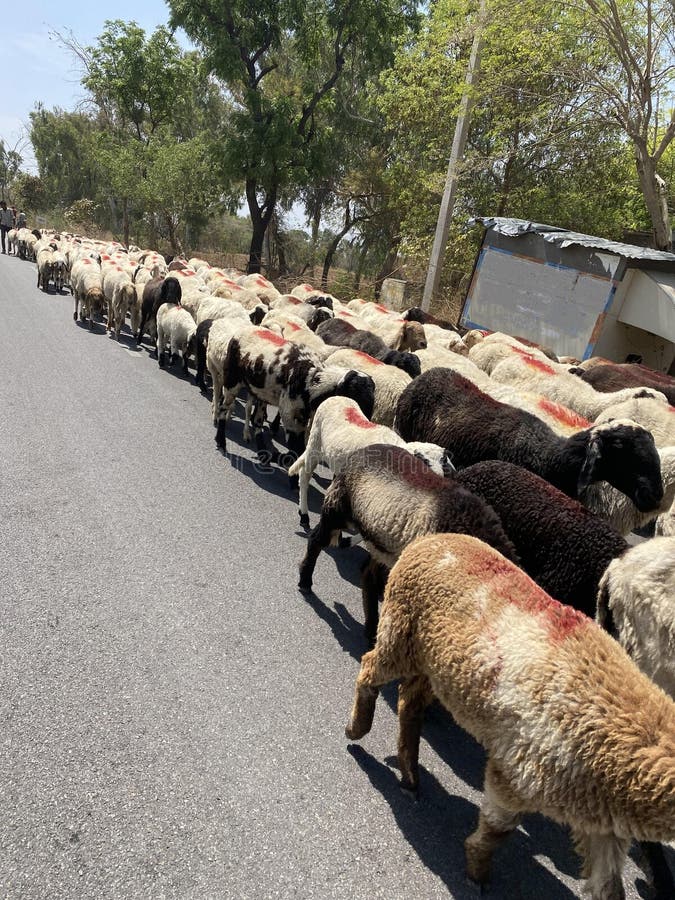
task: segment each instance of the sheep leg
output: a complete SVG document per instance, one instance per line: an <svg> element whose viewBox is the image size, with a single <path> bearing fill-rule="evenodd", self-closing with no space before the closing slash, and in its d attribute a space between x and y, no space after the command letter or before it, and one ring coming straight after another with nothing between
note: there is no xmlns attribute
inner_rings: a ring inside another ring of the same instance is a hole
<svg viewBox="0 0 675 900"><path fill-rule="evenodd" d="M377 648L368 652L362 657L361 666L356 682L354 701L349 721L345 729L345 735L351 740L357 740L361 738L371 730L375 709L376 701L379 694L379 687L401 676L401 670L402 658L397 659L395 654L393 659L388 646L386 652Z"/></svg>
<svg viewBox="0 0 675 900"><path fill-rule="evenodd" d="M675 895L675 886L670 868L665 858L663 847L659 842L643 841L639 845L651 870L655 900L667 900Z"/></svg>
<svg viewBox="0 0 675 900"><path fill-rule="evenodd" d="M73 290L74 302L74 308L73 319L77 322L78 317L79 295L77 291Z"/></svg>
<svg viewBox="0 0 675 900"><path fill-rule="evenodd" d="M243 433L243 437L246 442L250 444L251 438L251 414L255 400L253 396L249 391L246 401L245 408L245 417Z"/></svg>
<svg viewBox="0 0 675 900"><path fill-rule="evenodd" d="M573 831L576 847L584 861L582 873L587 880L585 887L592 900L625 900L625 892L622 879L622 872L630 845L630 841L611 834L582 834Z"/></svg>
<svg viewBox="0 0 675 900"><path fill-rule="evenodd" d="M320 519L318 523L308 536L306 554L300 565L300 575L298 586L301 591L311 591L312 585L312 577L317 560L322 550L332 543L336 543L339 539L342 528L346 526L349 520L347 510L343 509L339 494L334 488L336 482L334 481L325 497Z"/></svg>
<svg viewBox="0 0 675 900"><path fill-rule="evenodd" d="M418 764L420 739L425 710L434 697L428 677L420 675L402 681L399 687L398 710L399 727L398 750L399 767L401 772L401 789L417 794L419 783L419 773Z"/></svg>
<svg viewBox="0 0 675 900"><path fill-rule="evenodd" d="M485 777L483 802L479 817L478 827L465 841L464 847L467 873L470 879L479 883L483 883L488 880L491 860L495 850L503 841L519 824L521 814L506 807L497 791L495 782L499 780L500 776L492 760L488 760Z"/></svg>
<svg viewBox="0 0 675 900"><path fill-rule="evenodd" d="M364 629L369 648L375 645L379 613L379 604L382 599L388 575L387 568L369 557L362 570L361 575L361 586L364 615Z"/></svg>

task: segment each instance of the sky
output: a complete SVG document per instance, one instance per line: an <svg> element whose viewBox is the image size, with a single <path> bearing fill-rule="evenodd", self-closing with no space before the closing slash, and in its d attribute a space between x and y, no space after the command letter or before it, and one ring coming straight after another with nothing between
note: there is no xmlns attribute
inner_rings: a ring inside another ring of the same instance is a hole
<svg viewBox="0 0 675 900"><path fill-rule="evenodd" d="M3 88L0 103L0 137L11 150L26 132L30 112L39 100L47 109L57 106L70 111L84 98L84 92L79 83L79 73L74 58L49 33L71 31L80 44L92 44L103 30L105 19L133 20L150 32L159 25L167 23L170 14L164 0L138 0L134 3L127 0L118 0L106 11L106 4L84 3L80 0L60 0L56 3L43 0L31 0L29 9L21 2L4 4L2 30ZM24 168L34 170L34 160L28 144L24 150Z"/></svg>

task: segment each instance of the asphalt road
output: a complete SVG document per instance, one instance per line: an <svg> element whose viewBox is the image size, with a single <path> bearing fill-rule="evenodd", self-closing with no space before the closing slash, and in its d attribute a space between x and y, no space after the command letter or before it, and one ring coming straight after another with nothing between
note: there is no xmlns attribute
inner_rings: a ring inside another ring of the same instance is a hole
<svg viewBox="0 0 675 900"><path fill-rule="evenodd" d="M373 731L357 747L343 737L363 644L357 572L363 553L357 548L320 558L315 577L316 599L306 600L295 589L304 540L284 474L256 474L236 421L229 431L231 459L215 450L208 403L194 386L133 349L73 323L71 296L38 293L34 264L0 255L0 896L10 898L434 898L479 896L464 877L462 842L476 823L483 764L482 750L439 709L429 711L421 752L421 798L416 804L399 791L392 759L397 743L393 688L380 699ZM577 862L564 829L532 816L498 854L486 898L565 900L582 895ZM626 870L630 898L648 895L633 861Z"/></svg>

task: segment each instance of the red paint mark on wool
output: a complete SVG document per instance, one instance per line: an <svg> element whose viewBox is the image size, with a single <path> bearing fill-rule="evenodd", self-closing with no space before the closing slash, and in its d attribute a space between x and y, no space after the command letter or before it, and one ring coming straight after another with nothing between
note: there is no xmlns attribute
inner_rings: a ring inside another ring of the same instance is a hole
<svg viewBox="0 0 675 900"><path fill-rule="evenodd" d="M523 351L518 350L518 352L527 366L548 375L556 375L555 370L549 365L530 355Z"/></svg>
<svg viewBox="0 0 675 900"><path fill-rule="evenodd" d="M390 311L385 307L381 304L375 304L375 308L382 312L389 313Z"/></svg>
<svg viewBox="0 0 675 900"><path fill-rule="evenodd" d="M582 429L591 427L592 423L582 416L562 405L553 402L545 398L540 398L537 405L545 412L549 414L565 425Z"/></svg>
<svg viewBox="0 0 675 900"><path fill-rule="evenodd" d="M268 330L264 329L260 329L255 332L260 338L264 339L277 346L285 346L288 342L284 338Z"/></svg>
<svg viewBox="0 0 675 900"><path fill-rule="evenodd" d="M303 284L301 287L307 291L313 291L314 289L312 285L308 284Z"/></svg>
<svg viewBox="0 0 675 900"><path fill-rule="evenodd" d="M353 408L354 407L350 407L345 410L345 418L347 422L360 428L367 429L377 428L376 424L367 419L360 411Z"/></svg>
<svg viewBox="0 0 675 900"><path fill-rule="evenodd" d="M292 305L300 305L303 301L291 296L288 296L287 301Z"/></svg>
<svg viewBox="0 0 675 900"><path fill-rule="evenodd" d="M362 351L354 351L357 356L365 361L374 365L386 365L382 361L377 359Z"/></svg>
<svg viewBox="0 0 675 900"><path fill-rule="evenodd" d="M268 283L263 279L262 278L258 278L255 280L255 284L259 286L264 288L268 287Z"/></svg>
<svg viewBox="0 0 675 900"><path fill-rule="evenodd" d="M296 332L302 330L301 326L295 323L289 322L287 326L291 331Z"/></svg>
<svg viewBox="0 0 675 900"><path fill-rule="evenodd" d="M577 610L550 597L533 581L513 564L503 557L485 549L473 553L471 557L462 561L462 568L469 575L476 575L506 601L525 613L533 616L545 625L550 640L555 643L562 641L578 628L591 624L591 620L585 615Z"/></svg>

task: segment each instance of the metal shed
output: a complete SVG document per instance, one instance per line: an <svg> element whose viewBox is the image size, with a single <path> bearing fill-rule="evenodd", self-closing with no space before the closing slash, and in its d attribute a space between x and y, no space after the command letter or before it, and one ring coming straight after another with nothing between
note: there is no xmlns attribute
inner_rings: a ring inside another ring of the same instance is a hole
<svg viewBox="0 0 675 900"><path fill-rule="evenodd" d="M667 372L675 362L675 254L662 252L582 234L539 223L501 217L474 219L486 228L460 321L465 327L507 332L552 348L557 354L585 359L593 355L623 362L628 354L641 354L646 365Z"/></svg>

